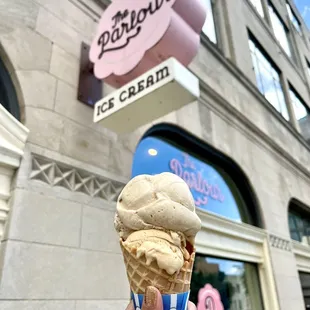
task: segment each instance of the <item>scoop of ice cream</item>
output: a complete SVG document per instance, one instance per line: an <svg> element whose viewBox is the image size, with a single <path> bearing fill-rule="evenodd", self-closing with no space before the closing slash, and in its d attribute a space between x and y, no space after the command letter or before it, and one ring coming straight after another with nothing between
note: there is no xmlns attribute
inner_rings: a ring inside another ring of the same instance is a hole
<svg viewBox="0 0 310 310"><path fill-rule="evenodd" d="M168 274L172 274L181 269L184 263L184 258L188 260L190 256L185 247L185 240L182 240L182 236L174 232L167 232L151 229L153 230L143 230L132 233L123 243L124 247L127 247L131 252L136 253L136 257L139 258L144 255L146 259L146 264L149 265L154 261L156 261L160 269L165 270Z"/></svg>
<svg viewBox="0 0 310 310"><path fill-rule="evenodd" d="M141 175L134 178L126 185L119 196L117 204L117 211L115 219L115 227L122 239L126 240L131 232L142 230L155 229L178 232L182 233L189 242L194 243L194 239L201 226L201 222L195 211L195 204L191 193L188 186L181 178L174 174L170 173L163 173L154 176L148 175Z"/></svg>

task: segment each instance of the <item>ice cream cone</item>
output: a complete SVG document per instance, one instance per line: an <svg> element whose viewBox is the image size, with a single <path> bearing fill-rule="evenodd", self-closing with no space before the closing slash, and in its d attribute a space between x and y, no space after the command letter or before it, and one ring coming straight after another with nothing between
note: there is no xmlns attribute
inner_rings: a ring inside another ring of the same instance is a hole
<svg viewBox="0 0 310 310"><path fill-rule="evenodd" d="M165 270L160 269L156 261L154 261L149 265L146 264L146 258L144 255L139 258L137 258L134 248L133 250L125 246L121 239L120 244L123 254L125 264L127 271L127 275L132 292L136 294L144 294L147 287L152 286L156 287L163 295L177 294L190 291L190 286L191 278L195 255L195 252L192 253L189 260L185 261L180 271L177 272L172 275L168 274Z"/></svg>

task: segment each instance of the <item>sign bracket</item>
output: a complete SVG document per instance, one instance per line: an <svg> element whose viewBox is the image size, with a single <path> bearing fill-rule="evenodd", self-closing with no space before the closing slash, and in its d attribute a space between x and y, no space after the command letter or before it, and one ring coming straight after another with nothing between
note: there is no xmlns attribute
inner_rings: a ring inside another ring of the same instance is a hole
<svg viewBox="0 0 310 310"><path fill-rule="evenodd" d="M94 72L94 65L90 62L89 58L89 54L90 46L83 41L81 44L81 52L80 50L81 55L80 59L79 76L78 87L77 100L91 107L94 107L95 103L103 97L103 81L95 77Z"/></svg>

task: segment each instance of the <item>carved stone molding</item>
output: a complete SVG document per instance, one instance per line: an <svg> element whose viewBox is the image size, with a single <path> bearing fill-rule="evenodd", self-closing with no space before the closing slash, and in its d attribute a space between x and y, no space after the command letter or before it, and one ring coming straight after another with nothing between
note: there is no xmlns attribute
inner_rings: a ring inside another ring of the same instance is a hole
<svg viewBox="0 0 310 310"><path fill-rule="evenodd" d="M108 201L115 202L124 186L124 184L110 179L95 175L81 169L78 169L59 162L54 162L53 160L36 155L32 155L32 170L30 175L30 179L40 181L45 183L52 187L61 187L73 192L83 193L92 197L98 197Z"/></svg>
<svg viewBox="0 0 310 310"><path fill-rule="evenodd" d="M269 242L272 247L280 249L286 251L292 251L292 247L291 242L290 240L287 240L277 236L273 235L269 235Z"/></svg>
<svg viewBox="0 0 310 310"><path fill-rule="evenodd" d="M0 103L0 242L2 239L9 210L8 202L11 192L11 182L16 169L20 166L20 160L23 154L23 150L26 142L29 131L9 113L5 109Z"/></svg>

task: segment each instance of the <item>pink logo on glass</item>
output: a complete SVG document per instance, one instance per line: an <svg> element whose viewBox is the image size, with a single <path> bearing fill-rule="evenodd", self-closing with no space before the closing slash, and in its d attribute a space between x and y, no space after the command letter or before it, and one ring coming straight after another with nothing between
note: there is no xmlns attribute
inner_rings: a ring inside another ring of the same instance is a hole
<svg viewBox="0 0 310 310"><path fill-rule="evenodd" d="M200 0L114 0L104 12L99 24L98 29L90 49L90 59L94 64L94 73L97 78L104 79L109 84L115 87L120 87L149 70L168 58L173 57L185 66L189 65L198 52L200 40L200 33L206 18L206 11Z"/></svg>
<svg viewBox="0 0 310 310"><path fill-rule="evenodd" d="M199 290L197 310L224 310L224 309L219 292L209 284L208 283L205 287Z"/></svg>

